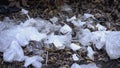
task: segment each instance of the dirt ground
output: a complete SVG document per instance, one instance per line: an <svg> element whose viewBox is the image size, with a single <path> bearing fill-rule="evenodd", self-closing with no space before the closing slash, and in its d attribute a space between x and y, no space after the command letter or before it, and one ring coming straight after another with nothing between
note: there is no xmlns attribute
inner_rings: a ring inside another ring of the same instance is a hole
<svg viewBox="0 0 120 68"><path fill-rule="evenodd" d="M113 25L107 29L110 29L114 31L119 31L120 29L120 1L118 0L112 0L108 2L107 2L108 0L105 1L101 0L99 3L99 0L94 0L96 1L91 0L87 0L83 1L79 0L75 0L73 3L72 0L69 1L71 2L67 2L72 8L73 9L73 13L71 14L68 13L67 15L71 16L79 14L90 13L94 15L95 15L100 12L101 16L96 16L97 19L103 24L107 23L105 22L109 22ZM47 50L48 52L48 56L49 56L47 65L46 66L45 61L41 62L43 63L43 67L41 68L60 68L58 67L65 68L70 68L70 67L75 61L72 60L71 55L76 52L73 52L72 50L65 48L67 49L62 50L58 50L53 47L53 49L47 49L43 47L43 50ZM82 51L78 51L75 53L82 55L81 57L82 57L81 61L77 61L76 63L81 64L86 64L91 62L95 62L100 68L120 68L120 59L112 60L110 60L108 56L104 50L101 50L97 51L96 49L97 53L95 56L95 60L94 61L87 58L86 56L86 52ZM30 17L37 18L35 17L40 17L47 20L53 16L57 16L59 17L58 13L63 13L65 12L60 12L58 7L54 4L54 7L50 2L49 7L43 3L42 2L38 2L41 3L36 5L33 3L29 2L29 3L31 7L24 7L29 10L29 13ZM10 63L4 62L2 58L3 58L2 53L0 53L0 68L24 68L23 65L24 65L23 62L14 62ZM15 13L4 15L0 15L0 20L2 20L4 16L8 16L13 19L13 15L16 19L17 20L22 20L24 21L26 16L22 15L21 16L19 12L16 13ZM45 51L42 56L45 60L46 51ZM34 68L31 66L27 67L30 68Z"/></svg>

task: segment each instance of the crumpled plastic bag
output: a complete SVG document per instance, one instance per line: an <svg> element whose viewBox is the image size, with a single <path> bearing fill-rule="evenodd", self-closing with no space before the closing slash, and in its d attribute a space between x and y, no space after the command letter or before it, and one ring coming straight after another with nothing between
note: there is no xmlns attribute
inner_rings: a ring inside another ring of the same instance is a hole
<svg viewBox="0 0 120 68"><path fill-rule="evenodd" d="M15 36L14 35L18 32L11 29L6 29L8 30L1 31L0 34L0 39L1 37L0 42L0 52L4 52L10 45L11 43L15 38Z"/></svg>
<svg viewBox="0 0 120 68"><path fill-rule="evenodd" d="M106 38L109 32L110 34L110 31L94 31L96 32L92 32L92 43L95 44L95 45L98 50L102 49L103 45L104 47L106 43Z"/></svg>
<svg viewBox="0 0 120 68"><path fill-rule="evenodd" d="M10 62L15 61L23 61L24 60L24 56L23 49L22 49L20 45L19 47L19 45L16 41L12 41L12 42L8 48L8 49L5 50L3 54L3 57L4 61Z"/></svg>
<svg viewBox="0 0 120 68"><path fill-rule="evenodd" d="M56 47L56 48L60 49L64 49L65 46L69 47L69 46L71 43L72 38L71 34L61 35L54 35L54 33L51 33L51 34L47 36L46 40L43 41L47 44L52 44L53 43Z"/></svg>
<svg viewBox="0 0 120 68"><path fill-rule="evenodd" d="M48 33L52 32L57 31L61 28L61 26L53 24L52 25L49 21L39 18L33 18L35 19L31 18L27 20L26 19L25 23L21 23L21 26L26 27L31 26L29 27L34 27L39 31L43 33Z"/></svg>
<svg viewBox="0 0 120 68"><path fill-rule="evenodd" d="M108 34L106 40L107 38L106 43L106 49L107 53L111 59L116 59L120 57L120 31L116 32L118 31L115 31L111 32Z"/></svg>
<svg viewBox="0 0 120 68"><path fill-rule="evenodd" d="M25 62L24 67L27 67L32 64L32 66L34 66L36 68L41 68L42 66L41 60L42 62L43 60L44 59L40 56L33 56L31 57L25 56Z"/></svg>
<svg viewBox="0 0 120 68"><path fill-rule="evenodd" d="M73 63L71 67L72 68L98 68L96 64L94 63L90 63L85 65L85 64L80 65L76 63Z"/></svg>
<svg viewBox="0 0 120 68"><path fill-rule="evenodd" d="M80 32L82 33L79 35L79 41L83 46L87 46L91 44L90 42L92 42L92 32L88 29L84 29Z"/></svg>

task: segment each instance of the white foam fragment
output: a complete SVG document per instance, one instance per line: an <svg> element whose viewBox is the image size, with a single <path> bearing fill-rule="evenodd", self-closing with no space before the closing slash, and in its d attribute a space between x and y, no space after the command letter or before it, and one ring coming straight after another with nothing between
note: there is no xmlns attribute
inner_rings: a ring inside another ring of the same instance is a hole
<svg viewBox="0 0 120 68"><path fill-rule="evenodd" d="M56 17L54 17L49 20L52 21L54 23L58 22L58 18Z"/></svg>
<svg viewBox="0 0 120 68"><path fill-rule="evenodd" d="M69 19L67 19L67 22L69 22L73 21L77 19L76 16L74 16Z"/></svg>
<svg viewBox="0 0 120 68"><path fill-rule="evenodd" d="M111 59L115 59L120 58L120 31L113 31L115 32L110 32L107 37L106 44L106 49L107 53Z"/></svg>
<svg viewBox="0 0 120 68"><path fill-rule="evenodd" d="M96 25L96 26L99 31L106 31L107 28L99 24Z"/></svg>
<svg viewBox="0 0 120 68"><path fill-rule="evenodd" d="M35 68L41 68L42 66L41 61L43 61L43 58L39 56L34 56L30 57L26 56L25 58L25 62L24 67L27 67L32 64Z"/></svg>
<svg viewBox="0 0 120 68"><path fill-rule="evenodd" d="M53 42L53 44L54 44L56 48L60 49L64 49L65 47L66 46L62 44L59 40L55 39Z"/></svg>
<svg viewBox="0 0 120 68"><path fill-rule="evenodd" d="M9 48L7 49L6 50L3 54L3 57L4 61L10 62L15 61L23 61L24 59L24 54L22 49L16 41L12 41L12 42Z"/></svg>
<svg viewBox="0 0 120 68"><path fill-rule="evenodd" d="M72 57L74 61L78 61L79 59L76 54L73 54Z"/></svg>
<svg viewBox="0 0 120 68"><path fill-rule="evenodd" d="M74 51L79 50L81 47L78 45L74 43L71 43L70 48Z"/></svg>
<svg viewBox="0 0 120 68"><path fill-rule="evenodd" d="M98 68L96 64L94 63L84 64L80 65L76 63L73 63L71 67L72 68Z"/></svg>
<svg viewBox="0 0 120 68"><path fill-rule="evenodd" d="M92 60L94 60L94 56L93 56L95 52L93 50L89 45L87 48L87 52L88 50L87 56Z"/></svg>
<svg viewBox="0 0 120 68"><path fill-rule="evenodd" d="M72 29L69 25L65 24L60 30L60 32L64 34L69 33L73 32L72 31Z"/></svg>

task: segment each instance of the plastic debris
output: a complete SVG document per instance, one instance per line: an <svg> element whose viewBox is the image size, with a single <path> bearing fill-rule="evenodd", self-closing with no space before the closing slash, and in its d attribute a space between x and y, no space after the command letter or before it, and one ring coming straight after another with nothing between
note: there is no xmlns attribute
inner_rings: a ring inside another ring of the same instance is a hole
<svg viewBox="0 0 120 68"><path fill-rule="evenodd" d="M53 43L56 47L56 48L60 49L64 49L65 47L66 46L62 44L59 40L55 39L53 42Z"/></svg>
<svg viewBox="0 0 120 68"><path fill-rule="evenodd" d="M78 45L74 43L73 42L70 46L70 48L74 51L79 50L81 47Z"/></svg>
<svg viewBox="0 0 120 68"><path fill-rule="evenodd" d="M106 49L107 53L111 59L116 59L120 57L120 31L116 32L118 31L113 31L115 32L110 32L107 36L106 45Z"/></svg>
<svg viewBox="0 0 120 68"><path fill-rule="evenodd" d="M24 59L24 54L22 49L16 41L12 41L12 42L9 48L7 49L6 50L3 54L3 57L4 61L10 62L15 61L23 61Z"/></svg>
<svg viewBox="0 0 120 68"><path fill-rule="evenodd" d="M76 63L73 63L71 67L72 68L98 68L96 64L95 63L91 63L84 65L86 64L80 65Z"/></svg>
<svg viewBox="0 0 120 68"><path fill-rule="evenodd" d="M21 10L22 14L28 14L28 11L24 9Z"/></svg>
<svg viewBox="0 0 120 68"><path fill-rule="evenodd" d="M72 29L69 25L65 24L60 30L60 32L64 34L68 33L72 33Z"/></svg>
<svg viewBox="0 0 120 68"><path fill-rule="evenodd" d="M79 20L72 20L74 21L70 22L74 24L74 26L79 27L81 27L86 24L86 22L82 22L82 21L78 19Z"/></svg>
<svg viewBox="0 0 120 68"><path fill-rule="evenodd" d="M77 19L76 16L74 16L69 19L67 19L67 22L69 22L73 21Z"/></svg>
<svg viewBox="0 0 120 68"><path fill-rule="evenodd" d="M79 59L76 54L73 54L72 57L74 61L78 61Z"/></svg>
<svg viewBox="0 0 120 68"><path fill-rule="evenodd" d="M94 15L86 13L85 12L84 17L85 19L90 18L90 17L94 19L95 19Z"/></svg>
<svg viewBox="0 0 120 68"><path fill-rule="evenodd" d="M87 56L92 60L94 60L94 56L95 52L93 50L89 45L87 48L88 54L87 52Z"/></svg>
<svg viewBox="0 0 120 68"><path fill-rule="evenodd" d="M28 44L30 40L36 41L40 41L47 36L46 35L46 34L39 33L37 29L33 27L21 27L17 30L15 30L19 32L18 33L17 32L15 37L21 46L27 45ZM32 31L32 32L31 33L31 31Z"/></svg>
<svg viewBox="0 0 120 68"><path fill-rule="evenodd" d="M27 20L23 23L20 24L25 27L28 26L33 26L38 22L34 19L32 18Z"/></svg>
<svg viewBox="0 0 120 68"><path fill-rule="evenodd" d="M54 17L49 20L51 21L55 24L58 20L58 18L56 17Z"/></svg>
<svg viewBox="0 0 120 68"><path fill-rule="evenodd" d="M91 33L93 34L92 37L93 35L92 39L93 37L92 41L93 39L92 43L95 44L96 48L100 50L101 49L102 49L104 45L105 47L106 40L106 36L109 35L107 34L111 32L109 31L96 31Z"/></svg>
<svg viewBox="0 0 120 68"><path fill-rule="evenodd" d="M81 29L81 34L79 36L79 41L83 46L87 46L91 44L90 42L92 42L92 32L88 29L83 29L82 31Z"/></svg>
<svg viewBox="0 0 120 68"><path fill-rule="evenodd" d="M41 60L42 62L43 60L43 58L39 56L35 56L31 57L25 56L25 62L24 67L27 67L32 64L32 66L34 66L36 68L41 68L42 66Z"/></svg>
<svg viewBox="0 0 120 68"><path fill-rule="evenodd" d="M75 63L73 63L71 67L72 68L81 68L79 64Z"/></svg>
<svg viewBox="0 0 120 68"><path fill-rule="evenodd" d="M107 28L99 24L97 24L96 27L97 27L99 31L106 31Z"/></svg>

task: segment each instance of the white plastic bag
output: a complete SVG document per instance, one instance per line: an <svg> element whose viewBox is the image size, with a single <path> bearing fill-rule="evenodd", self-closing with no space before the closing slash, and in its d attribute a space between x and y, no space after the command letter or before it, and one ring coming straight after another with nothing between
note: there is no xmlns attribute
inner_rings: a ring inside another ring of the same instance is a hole
<svg viewBox="0 0 120 68"><path fill-rule="evenodd" d="M80 32L83 33L79 35L79 41L82 45L87 46L91 44L90 42L92 42L92 31L91 33L89 29L84 29Z"/></svg>
<svg viewBox="0 0 120 68"><path fill-rule="evenodd" d="M32 64L32 66L34 66L36 68L41 68L42 66L41 61L43 61L43 58L39 56L35 56L31 57L25 56L25 62L24 67L27 67Z"/></svg>
<svg viewBox="0 0 120 68"><path fill-rule="evenodd" d="M24 55L23 50L19 44L15 41L12 41L12 42L8 49L7 48L5 52L3 52L3 57L4 61L10 62L15 61L23 61L24 59Z"/></svg>
<svg viewBox="0 0 120 68"><path fill-rule="evenodd" d="M116 32L118 31L113 31L115 32L110 32L107 37L106 44L106 49L107 53L111 59L116 59L120 57L120 31Z"/></svg>

